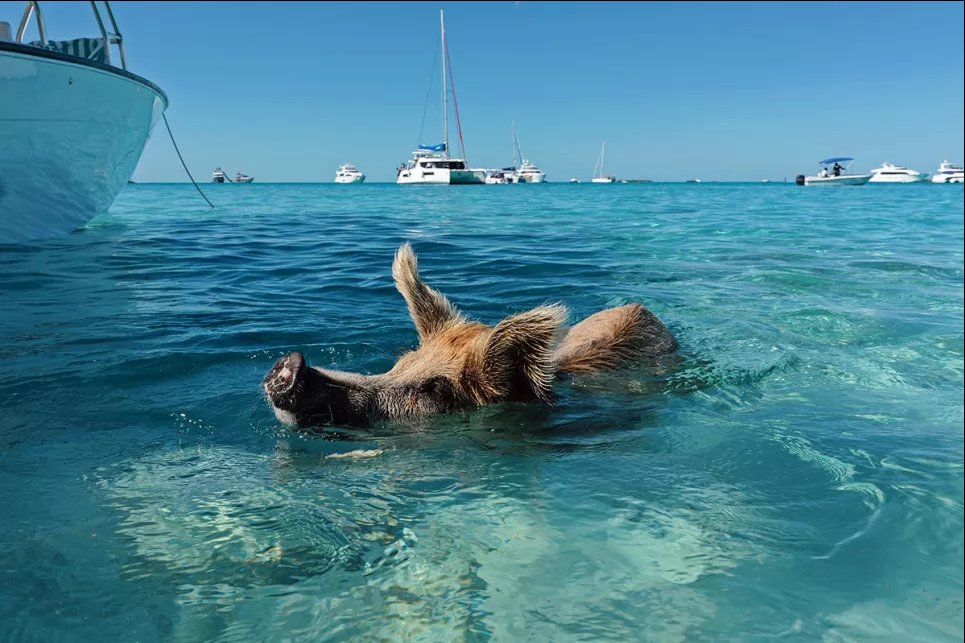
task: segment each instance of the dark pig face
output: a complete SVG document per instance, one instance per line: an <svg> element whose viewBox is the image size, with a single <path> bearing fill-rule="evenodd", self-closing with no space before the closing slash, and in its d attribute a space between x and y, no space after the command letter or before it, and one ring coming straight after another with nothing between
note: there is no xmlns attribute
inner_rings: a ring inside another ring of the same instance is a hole
<svg viewBox="0 0 965 643"><path fill-rule="evenodd" d="M263 388L271 402L276 416L281 421L292 426L310 426L339 423L351 423L350 410L346 402L347 394L345 387L319 371L308 366L301 353L293 352L278 360L263 380Z"/></svg>

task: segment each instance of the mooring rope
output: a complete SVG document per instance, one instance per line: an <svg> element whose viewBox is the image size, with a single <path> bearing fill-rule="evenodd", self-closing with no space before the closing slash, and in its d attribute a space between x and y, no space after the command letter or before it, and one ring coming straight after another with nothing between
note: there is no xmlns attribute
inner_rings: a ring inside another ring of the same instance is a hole
<svg viewBox="0 0 965 643"><path fill-rule="evenodd" d="M211 208L215 207L203 192L191 174L179 150L165 114L162 111L162 116L171 141L185 171L194 186Z"/></svg>

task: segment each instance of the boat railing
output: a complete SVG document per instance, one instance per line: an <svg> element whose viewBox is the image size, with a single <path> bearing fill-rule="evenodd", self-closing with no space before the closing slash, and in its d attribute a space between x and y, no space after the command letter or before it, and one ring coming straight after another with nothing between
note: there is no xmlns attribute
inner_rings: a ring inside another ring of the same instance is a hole
<svg viewBox="0 0 965 643"><path fill-rule="evenodd" d="M90 5L101 35L103 46L104 55L108 64L113 64L111 60L111 45L116 45L122 69L127 69L123 38L108 0L102 0L103 10L110 25L110 30L107 29L101 9L94 0L90 0ZM45 48L53 42L48 40L46 26L39 2L35 0L31 0L26 3L25 10L16 34L15 43L27 44L23 39L32 20L36 16L36 25L39 38L39 44Z"/></svg>

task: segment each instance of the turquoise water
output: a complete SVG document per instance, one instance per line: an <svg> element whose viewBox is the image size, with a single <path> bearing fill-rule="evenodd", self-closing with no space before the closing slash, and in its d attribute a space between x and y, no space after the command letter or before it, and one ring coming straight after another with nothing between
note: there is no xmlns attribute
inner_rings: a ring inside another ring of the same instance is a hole
<svg viewBox="0 0 965 643"><path fill-rule="evenodd" d="M561 185L448 188L254 184L204 187L219 207L208 211L189 185L129 185L110 212L66 239L0 249L0 507L0 638L13 641L526 640L941 641L963 637L963 192L960 186L879 186L821 190L785 185ZM619 374L561 381L557 406L505 406L361 430L302 437L279 425L262 397L260 380L279 356L298 349L315 365L370 372L385 370L416 338L389 273L393 250L412 240L426 279L473 317L489 322L544 302L564 301L575 320L604 307L640 300L665 321L681 343L679 363L660 369L644 364ZM367 460L328 457L360 449L381 451Z"/></svg>

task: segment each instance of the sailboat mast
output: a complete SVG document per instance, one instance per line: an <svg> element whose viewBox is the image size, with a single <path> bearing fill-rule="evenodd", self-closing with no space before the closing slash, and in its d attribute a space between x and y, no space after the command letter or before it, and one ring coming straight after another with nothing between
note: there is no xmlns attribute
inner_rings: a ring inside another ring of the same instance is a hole
<svg viewBox="0 0 965 643"><path fill-rule="evenodd" d="M443 55L442 62L443 94L442 92L444 123L444 139L445 151L444 149L445 158L449 158L448 118L448 102L447 71L446 62L447 56L444 21L444 14L442 9L440 9L441 45Z"/></svg>
<svg viewBox="0 0 965 643"><path fill-rule="evenodd" d="M513 136L513 160L514 166L519 167L521 160L521 151L519 146L515 121L512 122Z"/></svg>
<svg viewBox="0 0 965 643"><path fill-rule="evenodd" d="M601 152L601 167L600 165L601 176L605 176L605 140L602 145Z"/></svg>

